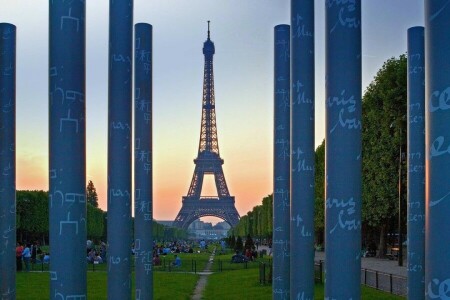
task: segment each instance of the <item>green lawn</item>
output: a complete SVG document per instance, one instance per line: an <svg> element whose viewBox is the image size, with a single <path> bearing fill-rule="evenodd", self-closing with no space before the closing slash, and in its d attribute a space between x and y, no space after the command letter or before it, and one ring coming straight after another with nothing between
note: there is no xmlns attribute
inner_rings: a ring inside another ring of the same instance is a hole
<svg viewBox="0 0 450 300"><path fill-rule="evenodd" d="M198 275L186 273L180 273L154 272L154 299L190 299L198 280ZM33 300L48 299L50 291L49 284L49 272L32 272L28 273L20 271L17 275L17 300ZM88 290L88 299L107 299L107 272L87 272ZM134 283L133 281L132 292L132 297L134 300Z"/></svg>
<svg viewBox="0 0 450 300"><path fill-rule="evenodd" d="M240 270L228 271L213 274L208 277L208 281L204 296L204 300L227 299L247 299L271 299L272 293L272 287L269 285L260 285L258 281L258 269L254 268ZM194 274L187 273L167 272L154 272L154 299L190 299L199 276ZM34 300L43 299L48 299L49 293L49 272L32 272L28 273L22 272L17 273L17 300L26 299ZM106 299L107 272L88 272L88 299ZM396 296L369 288L362 286L362 299L392 300L405 298ZM315 288L315 299L324 299L324 286L318 283ZM132 289L134 299L134 285Z"/></svg>
<svg viewBox="0 0 450 300"><path fill-rule="evenodd" d="M216 252L216 253L212 269L213 272L236 270L248 269L253 268L258 269L261 262L263 263L270 264L272 259L268 256L264 256L263 258L258 258L254 261L250 261L246 263L231 263L231 258L236 253L228 251L226 254L220 254L220 252Z"/></svg>
<svg viewBox="0 0 450 300"><path fill-rule="evenodd" d="M260 285L258 281L258 269L250 268L249 269L237 270L213 274L209 276L208 281L204 295L205 300L225 299L230 300L241 300L245 294L245 299L272 299L272 289L271 285ZM362 286L362 299L390 300L405 299L405 298ZM324 299L324 284L316 284L315 289L315 299Z"/></svg>

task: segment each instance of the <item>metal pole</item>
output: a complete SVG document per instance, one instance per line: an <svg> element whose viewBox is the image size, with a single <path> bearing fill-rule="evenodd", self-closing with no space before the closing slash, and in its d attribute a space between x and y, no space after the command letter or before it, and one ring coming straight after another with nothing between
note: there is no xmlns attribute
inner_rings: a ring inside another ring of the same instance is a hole
<svg viewBox="0 0 450 300"><path fill-rule="evenodd" d="M360 256L361 248L361 199L362 195L361 168L361 41L361 0L354 1L326 1L326 111L326 168L325 175L326 179L325 228L326 253L325 268L325 298L334 299L361 299L361 260Z"/></svg>
<svg viewBox="0 0 450 300"><path fill-rule="evenodd" d="M290 105L291 111L291 182L290 189L291 193L290 252L296 254L290 257L291 266L303 266L300 268L290 268L290 299L314 299L314 218L315 186L314 167L315 163L314 134L314 17L314 1L291 0L291 101Z"/></svg>
<svg viewBox="0 0 450 300"><path fill-rule="evenodd" d="M153 298L153 274L152 267L153 247L152 224L152 130L152 25L144 23L140 23L135 25L135 99L135 113L134 117L135 127L134 159L135 167L135 200L135 254L136 298L144 300Z"/></svg>
<svg viewBox="0 0 450 300"><path fill-rule="evenodd" d="M133 18L133 0L110 0L109 47L109 75L108 96L109 100L108 111L108 213L107 235L109 247L108 252L108 299L131 299L131 255L130 250L132 242L131 217L131 179L132 103L132 66Z"/></svg>
<svg viewBox="0 0 450 300"><path fill-rule="evenodd" d="M407 278L408 286L408 299L413 300L422 300L425 293L424 280L425 273L424 269L425 249L425 140L425 87L424 56L424 27L413 27L408 30L408 121L407 158L408 162L407 183L407 238L408 242L407 251L407 268L408 274Z"/></svg>
<svg viewBox="0 0 450 300"><path fill-rule="evenodd" d="M446 1L441 0L425 1L425 77L426 125L425 140L426 158L425 197L426 201L425 216L425 283L426 299L447 299L450 283L450 198L450 153L449 149L450 135L449 127L450 113L449 107L450 81L450 61L448 57L450 50L450 40L448 36L448 31L450 16L450 7Z"/></svg>
<svg viewBox="0 0 450 300"><path fill-rule="evenodd" d="M85 1L49 1L49 178L49 228L52 259L50 266L50 299L65 299L86 297L87 290L86 231L86 185L85 122L86 118L85 99Z"/></svg>
<svg viewBox="0 0 450 300"><path fill-rule="evenodd" d="M289 285L290 283L290 233L290 199L289 195L290 175L290 79L290 25L279 25L275 27L274 65L274 160L273 227L273 299L289 299L290 293Z"/></svg>
<svg viewBox="0 0 450 300"><path fill-rule="evenodd" d="M16 299L16 289L15 285L16 277L16 258L15 254L16 236L16 157L15 153L16 93L16 26L6 23L0 23L0 110L0 168L2 175L0 182L0 231L2 234L2 241L0 247L0 294L5 300Z"/></svg>

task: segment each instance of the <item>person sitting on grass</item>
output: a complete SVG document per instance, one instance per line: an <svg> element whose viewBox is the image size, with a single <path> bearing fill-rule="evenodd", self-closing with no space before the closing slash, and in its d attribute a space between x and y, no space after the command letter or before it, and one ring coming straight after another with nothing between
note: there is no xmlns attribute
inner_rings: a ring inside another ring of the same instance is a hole
<svg viewBox="0 0 450 300"><path fill-rule="evenodd" d="M175 255L175 259L172 264L174 267L181 267L181 261L180 257L176 254Z"/></svg>
<svg viewBox="0 0 450 300"><path fill-rule="evenodd" d="M44 257L43 258L43 263L47 264L50 263L50 253L45 253Z"/></svg>
<svg viewBox="0 0 450 300"><path fill-rule="evenodd" d="M156 254L153 258L153 265L156 266L160 266L161 264L161 260L158 254Z"/></svg>

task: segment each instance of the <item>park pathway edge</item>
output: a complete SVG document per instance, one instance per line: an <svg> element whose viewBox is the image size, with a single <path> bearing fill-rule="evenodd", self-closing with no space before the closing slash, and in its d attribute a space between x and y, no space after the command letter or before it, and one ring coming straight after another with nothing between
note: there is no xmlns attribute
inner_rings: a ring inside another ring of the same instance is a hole
<svg viewBox="0 0 450 300"><path fill-rule="evenodd" d="M203 290L205 289L208 277L208 276L212 274L211 269L213 262L216 250L216 248L214 248L207 264L206 265L204 270L200 273L200 277L198 281L193 295L191 299L196 300L201 300L202 298Z"/></svg>

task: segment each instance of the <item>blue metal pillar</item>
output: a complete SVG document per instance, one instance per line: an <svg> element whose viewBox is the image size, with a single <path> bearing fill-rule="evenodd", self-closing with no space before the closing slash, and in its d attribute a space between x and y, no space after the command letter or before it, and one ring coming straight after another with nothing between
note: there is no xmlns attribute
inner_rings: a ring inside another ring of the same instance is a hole
<svg viewBox="0 0 450 300"><path fill-rule="evenodd" d="M424 27L413 27L408 29L408 85L408 115L407 140L408 162L407 185L407 216L408 264L407 268L408 274L408 300L415 300L413 299L421 300L424 296L424 282L425 272L424 268L425 248L425 149L425 81L424 58Z"/></svg>
<svg viewBox="0 0 450 300"><path fill-rule="evenodd" d="M108 299L131 299L131 246L133 241L131 223L131 183L132 129L132 53L133 31L133 0L110 0L109 47L109 74L108 141L108 217L107 221L108 249Z"/></svg>
<svg viewBox="0 0 450 300"><path fill-rule="evenodd" d="M136 299L153 299L153 283L152 260L153 248L152 225L152 156L152 25L144 23L135 24L135 91L134 95L135 99L134 115L135 137L134 149L135 153L134 157L135 187L134 201L135 205L135 269L136 283L135 291Z"/></svg>
<svg viewBox="0 0 450 300"><path fill-rule="evenodd" d="M50 19L49 30L49 156L49 212L50 242L52 257L50 268L50 299L81 299L86 296L87 287L86 270L86 182L85 123L86 116L85 105L85 1L49 1L49 15Z"/></svg>
<svg viewBox="0 0 450 300"><path fill-rule="evenodd" d="M0 172L1 176L0 185L0 232L2 235L2 241L0 245L0 294L4 300L12 300L16 298L16 290L15 286L16 274L15 252L16 238L16 177L15 140L16 74L16 26L6 23L0 23L0 129Z"/></svg>
<svg viewBox="0 0 450 300"><path fill-rule="evenodd" d="M291 0L291 141L291 203L290 252L296 254L291 256L290 263L290 299L314 299L314 189L315 185L314 170L315 163L314 134L314 80L314 1Z"/></svg>
<svg viewBox="0 0 450 300"><path fill-rule="evenodd" d="M450 299L450 219L450 132L449 128L450 120L450 41L448 33L450 16L450 7L448 1L440 0L425 1L425 81L426 121L425 144L426 153L425 232L425 291L426 299Z"/></svg>
<svg viewBox="0 0 450 300"><path fill-rule="evenodd" d="M290 189L290 93L290 25L279 25L274 28L275 35L274 44L274 179L273 186L274 190L273 199L273 299L289 299L290 293L289 285L290 281L290 245L289 241L290 237L290 199L289 195Z"/></svg>
<svg viewBox="0 0 450 300"><path fill-rule="evenodd" d="M353 299L360 299L361 237L361 200L362 194L361 147L361 0L353 1L326 1L326 138L326 166L325 181L326 185L325 222L326 279L325 298L342 300Z"/></svg>

